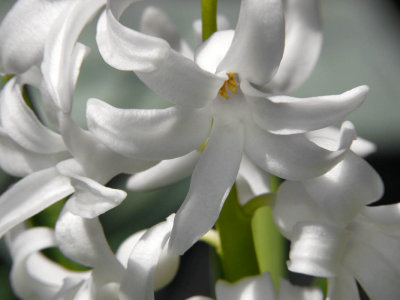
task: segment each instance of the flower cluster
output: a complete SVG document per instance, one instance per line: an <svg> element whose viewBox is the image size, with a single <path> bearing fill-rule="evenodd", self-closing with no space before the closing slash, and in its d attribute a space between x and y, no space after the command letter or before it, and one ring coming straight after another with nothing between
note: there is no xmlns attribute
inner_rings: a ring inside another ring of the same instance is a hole
<svg viewBox="0 0 400 300"><path fill-rule="evenodd" d="M7 173L21 179L0 196L0 237L4 236L12 257L11 283L15 294L24 299L154 299L154 290L168 284L177 272L180 256L204 236L216 235L218 252L222 257L235 248L224 247L225 231L213 228L231 200L249 227L259 210L266 206L272 209L274 223L281 234L292 242L287 267L291 271L328 279L326 295L317 287L297 287L282 278L276 291L274 270L265 270L259 266L256 274L249 273L232 280L226 273L216 284L216 300L241 299L359 299L357 282L371 299L396 299L400 297L400 205L373 207L367 205L380 199L383 193L383 184L378 174L362 157L374 151L374 144L357 137L353 124L345 118L363 103L369 90L368 86L359 86L337 95L298 98L288 95L307 80L318 60L323 39L318 0L242 0L236 26L233 30L225 16L213 16L218 25L214 33L202 42L201 38L206 16L192 23L197 44L194 49L179 34L177 29L165 12L154 6L147 6L141 14L140 28L136 30L122 24L120 18L128 7L138 5L139 0L18 0L0 25L0 73L10 76L0 93L0 166ZM77 125L71 116L75 88L83 61L89 54L89 48L78 41L83 29L98 16L96 39L99 52L106 63L115 69L133 72L150 89L172 103L169 108L137 109L116 108L99 99L89 99L86 108L87 130ZM189 191L178 211L150 229L132 235L122 243L115 254L110 248L98 217L117 206L126 198L128 192L106 186L118 174L129 174L127 190L151 190L191 175ZM54 228L28 226L25 221L61 199L67 199ZM68 258L88 268L84 271L71 271L48 258L41 251L55 246ZM32 106L32 99L23 94L27 85L39 90L41 106ZM270 183L278 178L284 181L277 189ZM252 248L259 242L253 234ZM201 295L189 299L210 299Z"/></svg>

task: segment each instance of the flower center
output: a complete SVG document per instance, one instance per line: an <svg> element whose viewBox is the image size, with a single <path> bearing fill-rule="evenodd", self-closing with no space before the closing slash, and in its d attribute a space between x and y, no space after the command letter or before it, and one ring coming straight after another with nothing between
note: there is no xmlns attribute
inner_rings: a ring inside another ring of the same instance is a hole
<svg viewBox="0 0 400 300"><path fill-rule="evenodd" d="M223 84L219 90L218 93L221 97L225 99L229 98L229 95L227 90L226 87L228 87L229 91L230 91L236 94L237 93L237 89L236 88L239 84L235 79L235 73L227 73L228 77L228 78Z"/></svg>

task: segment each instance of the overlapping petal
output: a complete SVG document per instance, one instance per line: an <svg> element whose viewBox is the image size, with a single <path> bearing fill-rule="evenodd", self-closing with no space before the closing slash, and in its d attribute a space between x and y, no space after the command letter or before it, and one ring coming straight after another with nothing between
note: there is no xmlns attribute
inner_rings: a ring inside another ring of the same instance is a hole
<svg viewBox="0 0 400 300"><path fill-rule="evenodd" d="M293 135L275 135L264 131L251 121L246 123L246 132L245 151L251 160L266 171L284 179L295 180L301 180L318 176L326 172L339 162L350 145L354 137L353 128L344 128L337 147L333 149L328 149L320 147L316 141L311 141L305 136L301 134Z"/></svg>
<svg viewBox="0 0 400 300"><path fill-rule="evenodd" d="M105 237L101 224L97 218L88 219L72 214L68 209L64 208L57 221L55 229L55 236L60 250L64 255L77 262L86 266L92 267L98 270L102 270L103 277L116 281L121 278L123 272L123 268L110 249Z"/></svg>
<svg viewBox="0 0 400 300"><path fill-rule="evenodd" d="M264 129L275 134L295 134L318 129L341 122L348 114L360 106L364 101L369 90L368 86L360 86L341 94L337 95L303 98L297 98L286 96L268 96L252 86L249 82L242 81L241 86L246 98L250 103L254 119L257 124Z"/></svg>
<svg viewBox="0 0 400 300"><path fill-rule="evenodd" d="M219 65L217 71L222 71L239 73L241 78L260 85L267 83L276 71L278 67L283 54L284 44L284 21L282 5L282 1L276 0L256 1L258 0L242 0L241 4L239 17L234 36L231 46L223 61Z"/></svg>
<svg viewBox="0 0 400 300"><path fill-rule="evenodd" d="M24 0L22 1L17 1L1 23L0 30L0 72L6 74L16 74L25 72L32 66L39 62L42 57L45 43L53 25L65 9L72 5L75 1L69 0L54 1L48 0Z"/></svg>
<svg viewBox="0 0 400 300"><path fill-rule="evenodd" d="M323 38L320 8L320 0L305 0L301 1L293 0L286 1L285 12L285 46L283 56L277 72L270 82L266 86L266 90L280 93L285 92L289 92L300 86L309 76L313 70L319 57L322 46Z"/></svg>
<svg viewBox="0 0 400 300"><path fill-rule="evenodd" d="M154 70L164 63L170 54L171 49L168 43L164 40L160 38L147 35L129 28L121 24L118 20L126 8L133 3L141 0L120 1L108 1L107 9L100 17L97 26L97 32L96 39L100 53L105 61L113 67L121 70L142 71L148 72Z"/></svg>
<svg viewBox="0 0 400 300"><path fill-rule="evenodd" d="M196 164L200 158L201 152L197 150L194 150L186 155L173 159L161 161L159 164L144 171L133 175L127 180L127 188L133 190L138 191L154 189L176 182L191 175Z"/></svg>
<svg viewBox="0 0 400 300"><path fill-rule="evenodd" d="M118 109L98 100L91 99L88 103L87 111L88 125L89 129L99 140L118 153L131 157L152 160L174 158L189 153L202 144L208 137L211 127L211 114L208 108L200 109L185 109L181 107L172 107L165 109Z"/></svg>
<svg viewBox="0 0 400 300"><path fill-rule="evenodd" d="M322 291L317 287L307 287L295 286L291 284L288 280L282 278L280 279L279 288L279 300L298 300L296 299L305 300L323 300L324 298Z"/></svg>
<svg viewBox="0 0 400 300"><path fill-rule="evenodd" d="M149 300L154 299L153 280L158 262L170 235L173 224L173 216L170 216L166 221L158 224L147 230L136 244L130 255L126 272L123 279L122 279L120 291L120 299L145 300Z"/></svg>
<svg viewBox="0 0 400 300"><path fill-rule="evenodd" d="M244 131L240 123L232 124L226 124L219 119L215 119L212 132L208 143L193 172L189 191L184 202L178 211L176 216L169 246L171 253L180 254L184 252L213 226L218 217L219 213L228 194L236 178L242 156L244 136Z"/></svg>
<svg viewBox="0 0 400 300"><path fill-rule="evenodd" d="M11 228L46 208L52 204L62 199L72 193L73 189L68 178L59 174L55 167L50 168L35 172L23 178L1 195L0 200L0 205L2 208L0 211L0 237Z"/></svg>
<svg viewBox="0 0 400 300"><path fill-rule="evenodd" d="M73 5L63 14L63 18L56 23L48 39L45 50L43 63L41 66L44 78L45 85L52 99L60 109L69 114L72 107L72 101L73 93L80 66L83 59L88 53L88 49L81 44L75 45L80 34L83 29L94 17L101 7L105 5L106 0L86 0L84 1L75 1Z"/></svg>
<svg viewBox="0 0 400 300"><path fill-rule="evenodd" d="M363 159L350 151L345 154L342 161L329 171L321 176L307 180L302 182L305 189L310 196L323 210L325 214L338 224L347 224L359 212L361 207L380 199L383 194L384 188L382 180L375 170Z"/></svg>
<svg viewBox="0 0 400 300"><path fill-rule="evenodd" d="M2 127L7 131L8 135L20 145L26 149L37 153L50 154L52 153L66 151L66 148L60 135L45 127L38 119L32 110L27 105L22 95L21 87L17 82L17 78L15 77L8 82L2 91L1 96L1 105L0 110Z"/></svg>

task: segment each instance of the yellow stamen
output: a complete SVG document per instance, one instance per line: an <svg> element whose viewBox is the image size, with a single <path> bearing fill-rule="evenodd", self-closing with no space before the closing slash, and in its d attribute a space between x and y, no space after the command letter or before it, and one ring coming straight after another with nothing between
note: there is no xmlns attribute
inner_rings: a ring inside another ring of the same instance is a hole
<svg viewBox="0 0 400 300"><path fill-rule="evenodd" d="M232 93L237 93L237 89L236 88L239 84L235 79L235 73L228 73L227 72L228 78L223 84L218 92L221 97L225 99L229 98L229 95L227 91L226 86L228 87L229 91L234 92Z"/></svg>
<svg viewBox="0 0 400 300"><path fill-rule="evenodd" d="M197 148L198 151L202 152L204 151L206 147L208 142L208 137L204 142L203 144L198 147Z"/></svg>

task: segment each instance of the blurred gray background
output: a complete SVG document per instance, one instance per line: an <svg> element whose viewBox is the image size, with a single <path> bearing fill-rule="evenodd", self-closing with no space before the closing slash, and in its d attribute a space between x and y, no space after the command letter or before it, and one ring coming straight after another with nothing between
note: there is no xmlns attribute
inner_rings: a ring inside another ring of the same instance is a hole
<svg viewBox="0 0 400 300"><path fill-rule="evenodd" d="M378 147L378 152L368 159L382 176L386 187L384 199L386 203L398 201L399 191L394 189L400 181L399 171L400 165L400 34L399 1L389 0L322 0L322 8L325 38L320 60L311 78L294 95L303 97L341 93L358 85L366 84L372 87L366 102L355 112L349 118L355 125L359 135L374 142ZM99 98L118 107L133 108L168 107L169 103L145 88L133 73L117 71L106 65L99 56L95 43L95 20L83 33L80 41L92 48L91 55L84 61L75 96L74 118L82 127L86 127L84 116L86 101L90 98ZM185 197L189 180L187 179L173 185L150 192L130 193L128 198L117 208L101 216L105 231L113 250L125 238L135 231L148 227L162 220L171 213L176 211ZM184 299L195 294L210 295L209 272L207 265L209 250L205 245L199 244L184 256L180 273L171 285L157 294L157 299ZM200 1L176 0L163 1L146 1L164 9L175 22L183 36L193 45L192 21L200 16ZM10 290L7 278L10 266L9 258L3 241L0 241L0 299L14 299ZM225 14L234 26L237 17L240 0L219 0L219 13ZM135 27L144 3L140 3L127 10L122 19L125 24ZM0 0L0 21L14 1ZM0 186L3 191L14 180L0 172ZM121 176L110 182L114 186L123 186L125 178Z"/></svg>

